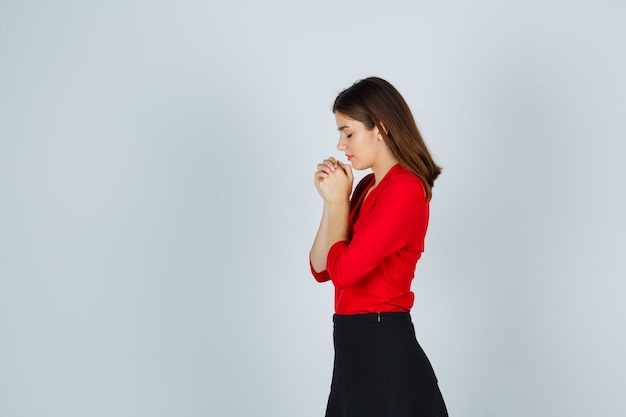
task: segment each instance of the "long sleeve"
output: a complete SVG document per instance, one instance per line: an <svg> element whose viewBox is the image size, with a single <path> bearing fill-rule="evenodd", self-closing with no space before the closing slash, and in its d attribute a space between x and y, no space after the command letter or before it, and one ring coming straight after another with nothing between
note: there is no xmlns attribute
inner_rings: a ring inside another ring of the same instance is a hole
<svg viewBox="0 0 626 417"><path fill-rule="evenodd" d="M315 271L309 258L310 269L313 276L316 281L321 282L325 282L330 280L330 275L327 270L326 270L319 272Z"/></svg>
<svg viewBox="0 0 626 417"><path fill-rule="evenodd" d="M336 288L347 288L355 285L386 258L402 249L406 249L414 234L419 223L427 224L428 210L425 193L421 182L415 177L400 177L386 184L378 193L367 214L363 213L364 207L361 212L360 219L354 226L352 237L350 241L338 241L330 248L327 259L327 271ZM421 253L423 247L412 249ZM369 198L374 197L373 193Z"/></svg>

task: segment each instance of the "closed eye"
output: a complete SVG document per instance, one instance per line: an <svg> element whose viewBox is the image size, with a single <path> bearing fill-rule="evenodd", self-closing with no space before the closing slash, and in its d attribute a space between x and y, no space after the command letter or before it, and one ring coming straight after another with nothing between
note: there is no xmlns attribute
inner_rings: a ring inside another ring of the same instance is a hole
<svg viewBox="0 0 626 417"><path fill-rule="evenodd" d="M348 134L347 137L347 138L351 138L352 136L352 134Z"/></svg>

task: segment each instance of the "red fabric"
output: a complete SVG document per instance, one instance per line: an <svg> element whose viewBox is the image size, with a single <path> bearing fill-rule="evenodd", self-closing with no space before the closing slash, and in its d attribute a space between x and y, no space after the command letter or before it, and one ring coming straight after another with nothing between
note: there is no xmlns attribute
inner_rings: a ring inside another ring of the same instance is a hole
<svg viewBox="0 0 626 417"><path fill-rule="evenodd" d="M396 164L385 176L376 188L365 198L374 181L374 174L369 174L359 182L351 198L349 230L350 240L337 242L330 248L327 259L327 270L318 272L311 268L314 278L321 283L331 279L335 287L335 313L340 314L359 314L377 312L394 312L409 311L413 305L414 295L410 290L416 264L423 251L429 216L429 208L424 188L418 177Z"/></svg>

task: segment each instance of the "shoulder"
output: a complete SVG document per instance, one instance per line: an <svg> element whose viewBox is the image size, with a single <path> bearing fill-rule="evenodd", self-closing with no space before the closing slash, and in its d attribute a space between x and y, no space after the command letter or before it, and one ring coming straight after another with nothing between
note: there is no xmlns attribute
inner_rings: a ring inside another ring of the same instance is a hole
<svg viewBox="0 0 626 417"><path fill-rule="evenodd" d="M421 201L426 199L426 194L424 186L421 180L417 176L398 164L391 169L386 176L385 181L385 192L401 195L405 197L411 197L412 200L417 200Z"/></svg>

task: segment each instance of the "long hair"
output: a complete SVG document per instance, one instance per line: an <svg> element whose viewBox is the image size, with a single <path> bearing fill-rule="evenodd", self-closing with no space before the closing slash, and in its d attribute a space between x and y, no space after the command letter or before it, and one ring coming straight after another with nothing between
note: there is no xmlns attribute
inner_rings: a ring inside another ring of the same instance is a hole
<svg viewBox="0 0 626 417"><path fill-rule="evenodd" d="M407 104L401 95L389 82L377 77L371 77L358 81L340 93L335 100L333 107L333 113L338 112L352 119L362 122L368 130L372 130L376 125L394 156L402 166L419 178L424 185L428 202L431 198L434 182L441 172L441 168L434 162L424 141L418 129L413 116Z"/></svg>

